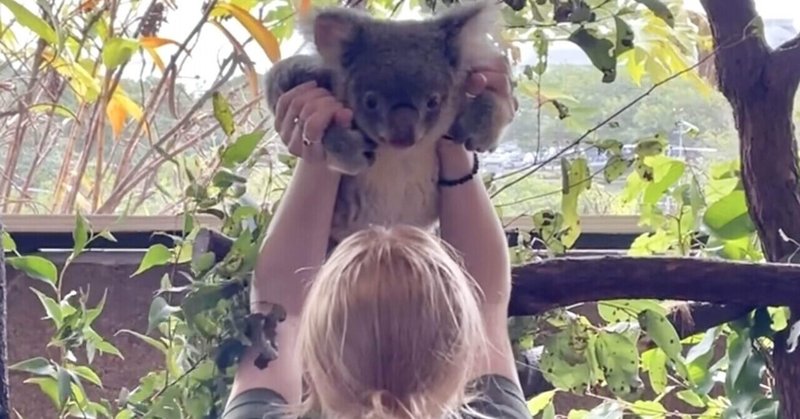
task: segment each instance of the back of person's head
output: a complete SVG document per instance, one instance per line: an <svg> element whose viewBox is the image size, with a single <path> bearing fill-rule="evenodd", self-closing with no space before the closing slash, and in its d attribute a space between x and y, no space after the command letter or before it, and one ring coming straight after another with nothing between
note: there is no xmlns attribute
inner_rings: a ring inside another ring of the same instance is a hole
<svg viewBox="0 0 800 419"><path fill-rule="evenodd" d="M453 251L436 237L416 228L399 226L390 228L377 227L358 232L340 243L320 270L309 291L300 326L300 350L307 387L307 395L303 407L303 413L315 412L326 418L438 418L456 414L470 396L465 389L471 377L471 367L485 344L477 287L456 259Z"/></svg>

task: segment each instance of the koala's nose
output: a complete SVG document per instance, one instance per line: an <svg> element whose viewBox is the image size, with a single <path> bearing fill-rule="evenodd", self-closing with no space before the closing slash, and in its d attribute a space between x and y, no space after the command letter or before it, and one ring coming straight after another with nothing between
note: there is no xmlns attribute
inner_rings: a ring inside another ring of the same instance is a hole
<svg viewBox="0 0 800 419"><path fill-rule="evenodd" d="M401 105L392 108L389 112L388 118L389 126L389 136L388 140L390 144L399 147L408 147L414 144L417 138L416 127L419 117L419 113L413 106Z"/></svg>

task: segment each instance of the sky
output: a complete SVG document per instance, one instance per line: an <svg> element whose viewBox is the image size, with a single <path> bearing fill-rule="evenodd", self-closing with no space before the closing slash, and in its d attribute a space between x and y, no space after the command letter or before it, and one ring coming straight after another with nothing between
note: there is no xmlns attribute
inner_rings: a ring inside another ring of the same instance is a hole
<svg viewBox="0 0 800 419"><path fill-rule="evenodd" d="M230 54L232 48L220 31L210 25L202 31L196 46L181 73L181 83L185 83L189 88L204 89L211 85L217 72L221 61ZM160 36L181 42L201 16L200 1L178 1L178 10L169 11L167 22L161 27ZM796 28L800 29L800 0L755 0L758 12L765 18L787 18L793 20ZM269 66L269 62L265 54L255 42L251 42L245 49L253 61L258 72L263 73ZM247 33L235 20L228 20L223 24L238 40L247 39ZM126 73L132 77L138 77L141 70L141 56L137 55L133 62L127 66ZM282 56L289 56L296 53L302 44L296 40L282 45ZM160 49L162 59L166 62L175 50L175 46L167 45ZM702 11L699 0L685 0L686 6ZM0 21L7 22L9 14L8 10L0 5ZM37 0L18 0L22 5L31 6ZM150 57L145 57L147 66L145 73L149 72L151 64Z"/></svg>

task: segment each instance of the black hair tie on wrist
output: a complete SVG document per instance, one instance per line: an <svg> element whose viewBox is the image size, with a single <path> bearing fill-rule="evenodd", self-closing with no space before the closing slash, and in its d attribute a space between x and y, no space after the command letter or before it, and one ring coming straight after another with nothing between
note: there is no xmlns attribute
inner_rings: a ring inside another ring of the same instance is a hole
<svg viewBox="0 0 800 419"><path fill-rule="evenodd" d="M442 179L438 181L438 186L444 186L448 187L457 186L465 183L469 181L478 173L479 169L479 161L477 153L473 153L473 165L472 169L470 173L460 178L454 180Z"/></svg>

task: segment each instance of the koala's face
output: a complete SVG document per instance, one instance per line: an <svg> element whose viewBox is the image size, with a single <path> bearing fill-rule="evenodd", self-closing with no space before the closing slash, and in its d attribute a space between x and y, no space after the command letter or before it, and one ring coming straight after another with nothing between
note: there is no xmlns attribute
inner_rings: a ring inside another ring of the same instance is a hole
<svg viewBox="0 0 800 419"><path fill-rule="evenodd" d="M446 133L456 116L464 96L463 83L466 76L464 60L470 40L486 37L486 32L470 27L470 23L479 19L486 9L475 6L462 8L438 18L421 21L392 21L378 20L352 10L340 8L329 9L316 16L313 22L314 42L324 62L336 71L337 76L337 92L353 112L356 125L368 136L379 143L404 148Z"/></svg>
<svg viewBox="0 0 800 419"><path fill-rule="evenodd" d="M454 119L458 102L455 89L459 79L447 57L442 54L441 47L435 48L444 41L435 36L421 37L408 36L385 46L363 44L364 50L372 52L357 54L349 64L341 80L347 106L353 109L355 122L360 129L377 142L402 148L411 146L433 134L442 135Z"/></svg>

